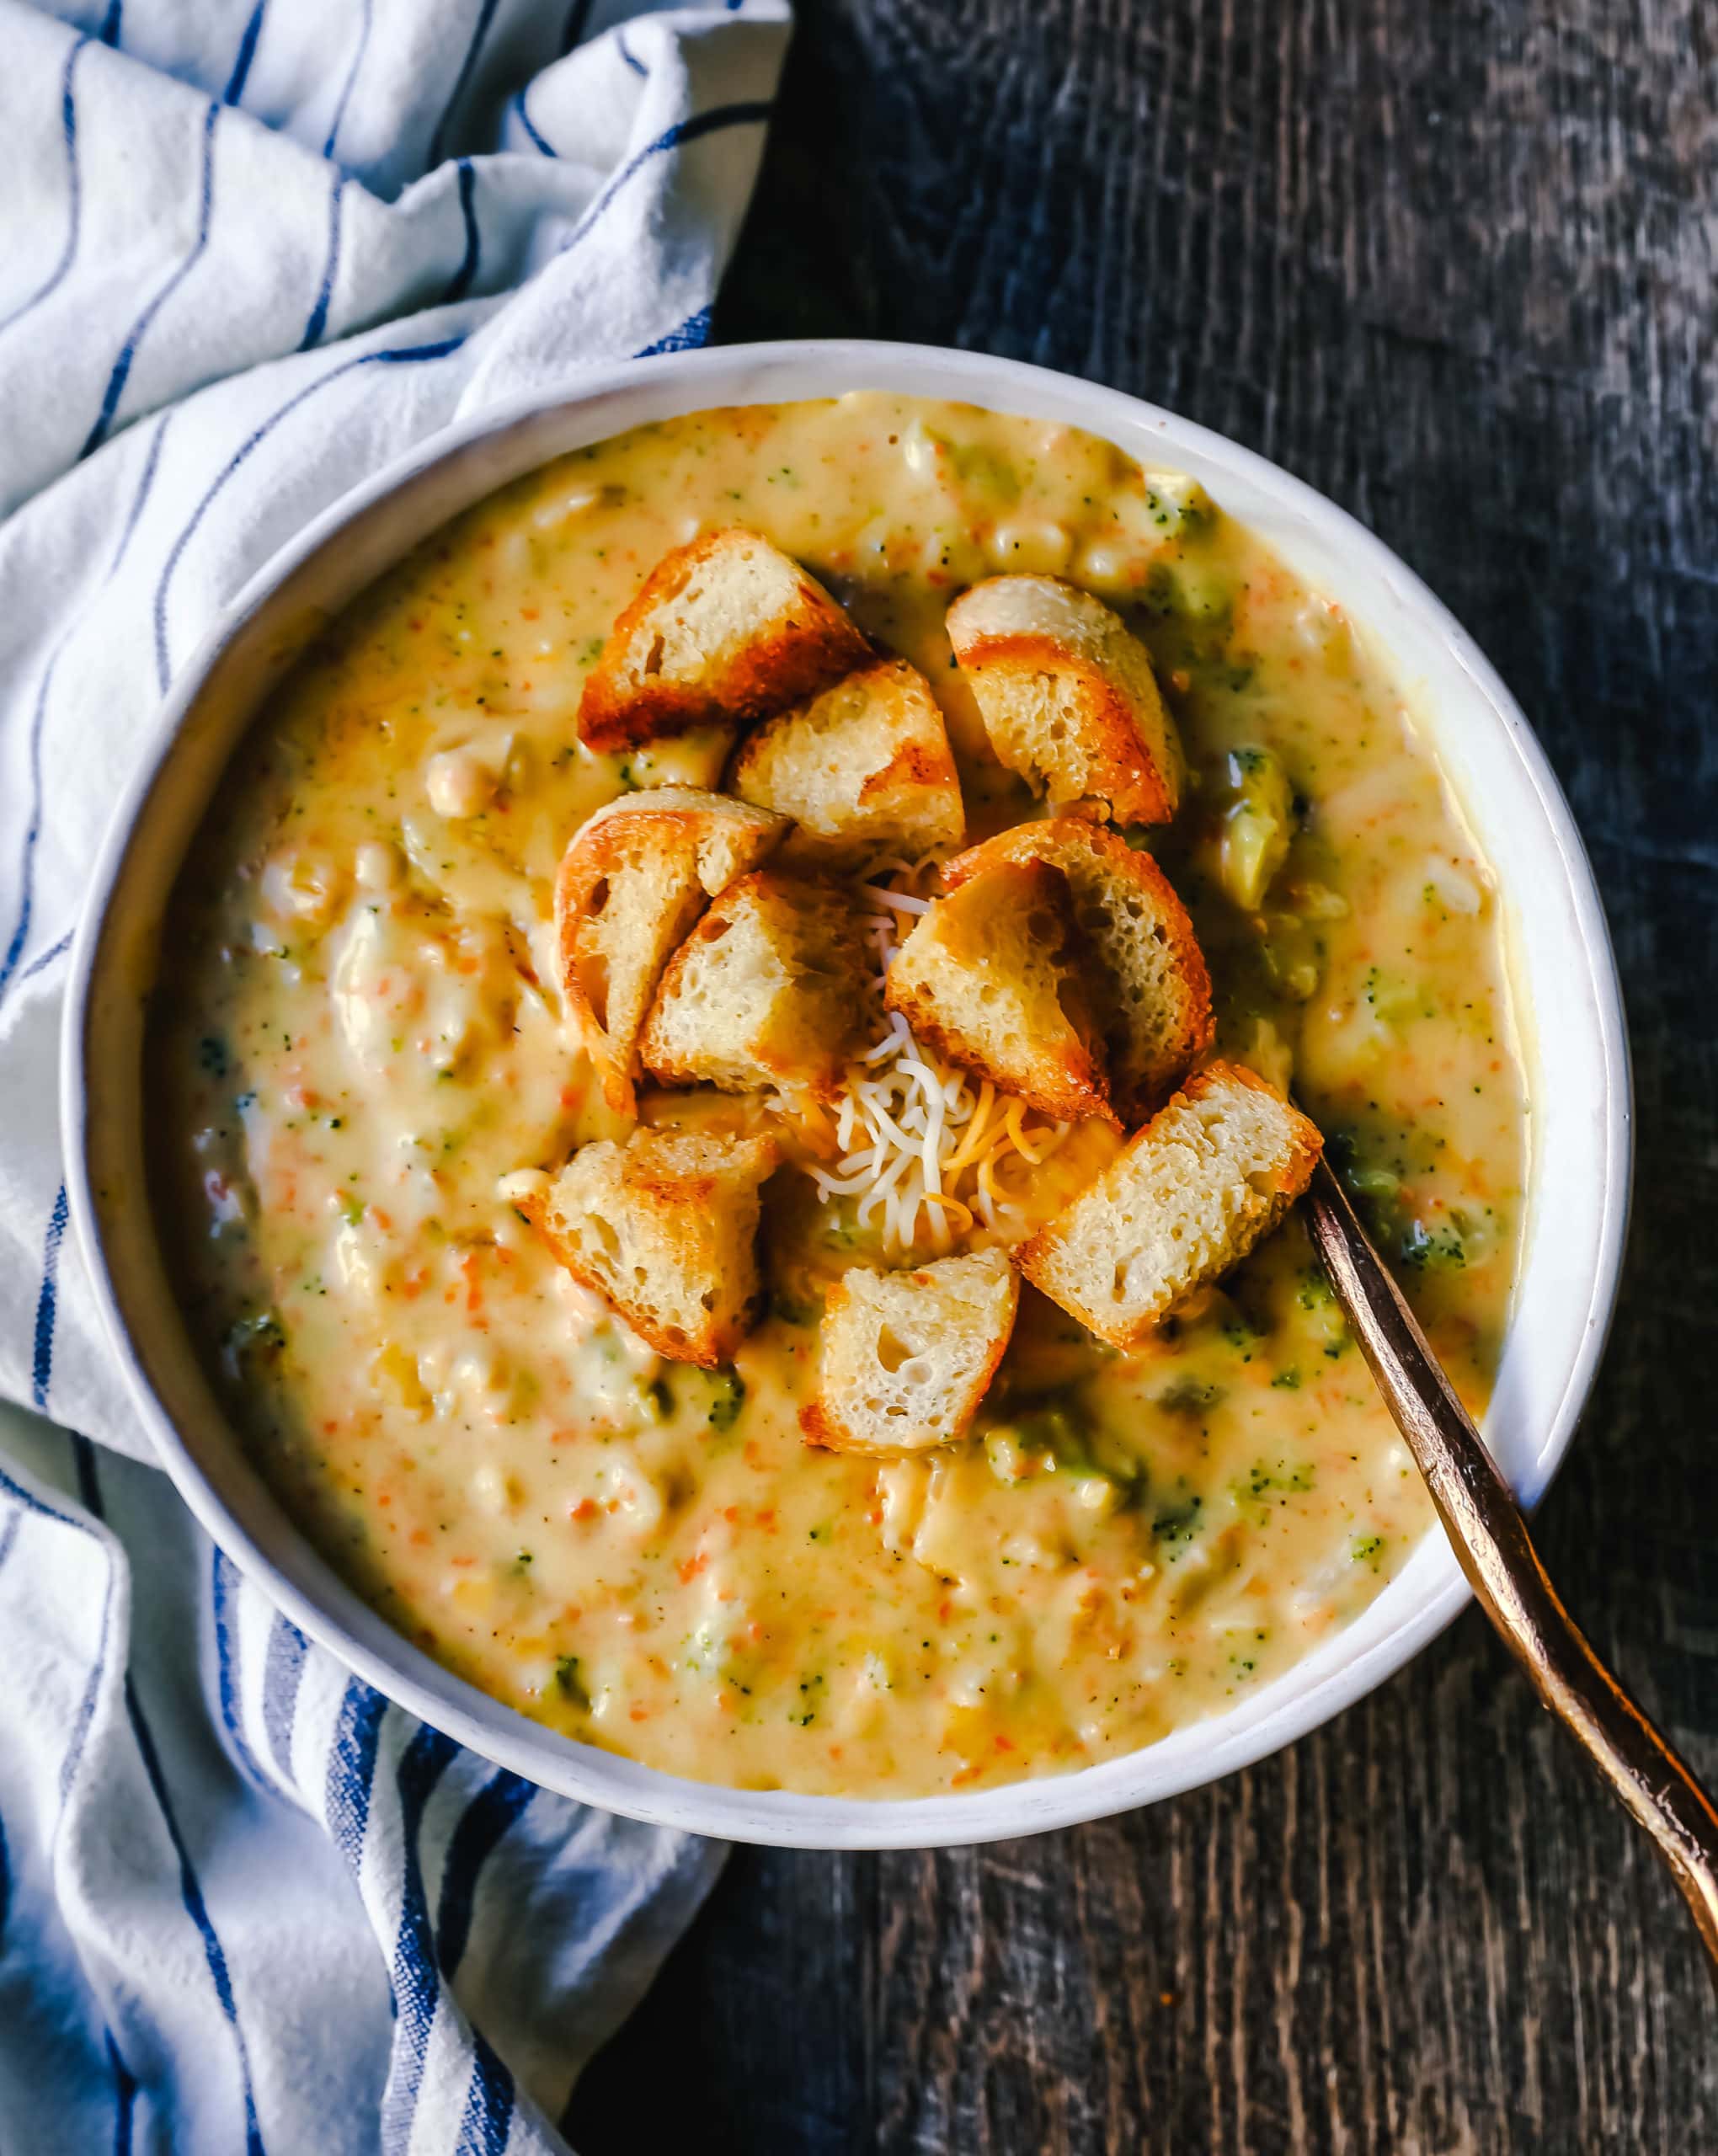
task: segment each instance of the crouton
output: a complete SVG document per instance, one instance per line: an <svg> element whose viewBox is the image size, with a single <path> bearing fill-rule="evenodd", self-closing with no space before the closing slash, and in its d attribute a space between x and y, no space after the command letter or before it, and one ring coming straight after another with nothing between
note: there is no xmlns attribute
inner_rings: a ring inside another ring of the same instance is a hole
<svg viewBox="0 0 1718 2156"><path fill-rule="evenodd" d="M1072 896L1075 917L1104 979L1100 1007L1112 1097L1127 1123L1139 1123L1165 1098L1213 1042L1211 985L1205 962L1187 911L1157 862L1112 831L1078 816L1016 825L947 862L942 873L944 886L952 890L1002 861L1045 860L1064 872Z"/></svg>
<svg viewBox="0 0 1718 2156"><path fill-rule="evenodd" d="M1119 824L1158 824L1173 819L1185 779L1184 758L1173 721L1165 707L1148 654L1117 615L1100 600L1072 584L1046 576L1021 574L996 577L973 587L947 610L947 632L998 758L1054 804L1091 800Z"/></svg>
<svg viewBox="0 0 1718 2156"><path fill-rule="evenodd" d="M584 1145L547 1189L519 1203L576 1280L604 1297L648 1345L665 1357L713 1369L728 1358L750 1327L759 1299L760 1278L755 1250L761 1187L780 1158L772 1139L639 1128L623 1146L606 1139Z"/></svg>
<svg viewBox="0 0 1718 2156"><path fill-rule="evenodd" d="M792 817L797 826L788 853L842 860L888 849L919 855L933 846L958 844L965 827L958 780L942 713L923 676L904 660L886 659L860 670L814 699L764 723L742 744L729 782L742 799Z"/></svg>
<svg viewBox="0 0 1718 2156"><path fill-rule="evenodd" d="M832 1099L864 1021L868 970L860 917L848 895L820 879L760 871L745 877L718 898L665 968L639 1045L643 1065L654 1077L669 1085L706 1082L734 1092L763 1087Z"/></svg>
<svg viewBox="0 0 1718 2156"><path fill-rule="evenodd" d="M708 901L770 854L790 828L783 818L723 796L686 787L666 787L625 796L598 810L574 835L555 879L554 907L562 986L568 1012L597 1068L609 1105L623 1114L633 1113L637 1042L663 966L688 934Z"/></svg>
<svg viewBox="0 0 1718 2156"><path fill-rule="evenodd" d="M1058 1120L1098 1116L1119 1125L1109 1100L1091 988L1090 957L1075 926L1067 878L1048 861L1001 862L968 878L958 891L933 902L903 943L887 972L885 1001L922 1039L951 1059Z"/></svg>
<svg viewBox="0 0 1718 2156"><path fill-rule="evenodd" d="M1005 1254L994 1250L940 1260L910 1271L880 1274L861 1267L847 1272L830 1293L821 1327L822 1371L819 1396L801 1411L801 1428L809 1443L833 1449L897 1455L951 1442L963 1436L995 1373L1014 1327L1019 1283Z"/></svg>
<svg viewBox="0 0 1718 2156"><path fill-rule="evenodd" d="M1192 1077L1073 1203L1014 1253L1026 1278L1110 1345L1125 1351L1140 1347L1175 1303L1237 1264L1275 1225L1306 1187L1323 1145L1317 1129L1262 1079L1245 1068L1215 1061Z"/></svg>
<svg viewBox="0 0 1718 2156"><path fill-rule="evenodd" d="M837 602L804 570L755 531L734 527L707 534L664 557L618 619L583 688L578 722L580 738L592 750L612 750L704 725L760 718L810 695L867 661L871 648Z"/></svg>

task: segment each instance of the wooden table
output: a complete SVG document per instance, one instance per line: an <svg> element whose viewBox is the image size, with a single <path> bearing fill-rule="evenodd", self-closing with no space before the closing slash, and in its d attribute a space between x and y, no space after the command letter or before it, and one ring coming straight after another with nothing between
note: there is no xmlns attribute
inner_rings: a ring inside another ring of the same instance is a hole
<svg viewBox="0 0 1718 2156"><path fill-rule="evenodd" d="M1710 1782L1718 1782L1718 1513L1714 1511L1718 1275L1718 490L1713 430L1718 414L1718 8L1692 0L798 0L801 26L757 202L718 317L723 338L856 334L962 344L1045 362L1137 392L1257 447L1355 511L1429 580L1498 664L1547 744L1593 854L1628 990L1638 1097L1638 1176L1628 1278L1603 1376L1571 1460L1541 1514L1542 1549L1580 1621ZM1679 1902L1473 1614L1393 1682L1310 1739L1218 1787L1090 1828L981 1849L857 1858L742 1851L644 2007L584 2079L568 2121L581 2156L644 2150L1127 2152L1710 2152L1718 2148L1718 2013Z"/></svg>

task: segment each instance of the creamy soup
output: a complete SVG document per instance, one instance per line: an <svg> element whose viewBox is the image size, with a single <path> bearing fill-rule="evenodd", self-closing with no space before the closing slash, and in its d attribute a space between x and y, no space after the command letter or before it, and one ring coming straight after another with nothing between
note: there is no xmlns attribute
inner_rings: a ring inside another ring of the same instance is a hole
<svg viewBox="0 0 1718 2156"><path fill-rule="evenodd" d="M884 1796L955 1790L1087 1764L1231 1705L1355 1616L1399 1568L1430 1520L1424 1492L1295 1219L1166 1323L1147 1352L1117 1355L1028 1289L1009 1354L965 1441L893 1463L808 1448L798 1415L817 1384L822 1291L844 1269L1021 1236L1098 1170L1118 1142L1099 1125L1060 1129L990 1104L955 1203L877 1203L855 1130L790 1127L778 1105L722 1096L645 1095L644 1118L776 1129L791 1156L766 1193L766 1315L724 1369L664 1363L561 1268L507 1197L508 1178L626 1129L606 1107L561 1010L549 910L557 861L584 816L622 790L672 781L718 784L727 743L698 736L615 757L587 752L574 723L582 681L618 611L660 555L704 528L747 524L808 565L878 641L919 664L944 704L974 839L1042 809L991 758L942 629L949 600L1001 568L1065 575L1118 608L1151 650L1194 776L1175 826L1141 834L1187 901L1214 975L1219 1051L1293 1088L1321 1126L1465 1402L1484 1406L1507 1318L1522 1203L1525 1134L1491 878L1389 673L1354 626L1194 486L1065 427L871 393L829 402L707 413L642 429L544 467L451 523L349 610L308 653L240 753L179 890L152 1035L160 1190L189 1317L258 1467L333 1565L413 1641L488 1693L560 1731L664 1769L739 1786ZM870 892L934 890L936 861L870 864Z"/></svg>

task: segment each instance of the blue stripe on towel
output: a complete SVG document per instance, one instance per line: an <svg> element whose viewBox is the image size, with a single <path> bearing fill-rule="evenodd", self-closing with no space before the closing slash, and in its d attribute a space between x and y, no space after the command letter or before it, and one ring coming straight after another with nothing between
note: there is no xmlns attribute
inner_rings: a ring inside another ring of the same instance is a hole
<svg viewBox="0 0 1718 2156"><path fill-rule="evenodd" d="M0 319L0 332L11 327L50 296L68 273L77 252L81 224L81 178L77 145L77 118L74 78L78 57L91 40L86 36L79 36L67 54L61 84L61 120L67 164L67 227L60 256L44 282L7 317Z"/></svg>
<svg viewBox="0 0 1718 2156"><path fill-rule="evenodd" d="M654 356L690 349L701 349L709 342L712 327L712 309L707 306L691 315L677 328L640 351L637 357Z"/></svg>
<svg viewBox="0 0 1718 2156"><path fill-rule="evenodd" d="M330 195L328 232L324 266L317 295L297 350L307 351L318 342L325 328L340 254L342 228L342 210L346 177L337 169L333 173Z"/></svg>
<svg viewBox="0 0 1718 2156"><path fill-rule="evenodd" d="M399 1762L395 1778L400 1806L403 1868L400 1921L390 1970L398 2030L395 2045L394 2068L382 2113L381 2140L384 2150L408 2150L441 1987L435 1963L419 1847L423 1817L430 1799L459 1748L451 1739L426 1725L420 1726Z"/></svg>
<svg viewBox="0 0 1718 2156"><path fill-rule="evenodd" d="M372 23L373 0L362 0L362 10L357 45L340 91L323 154L325 158L332 157L355 84L365 53Z"/></svg>
<svg viewBox="0 0 1718 2156"><path fill-rule="evenodd" d="M246 2156L264 2156L254 2099L248 2048L237 2012L227 1961L171 1803L155 1746L129 1673L125 1680L125 1705L136 1741L163 1820L179 1863L181 1898L202 1942L205 1958L218 2002L232 2031L243 2092Z"/></svg>
<svg viewBox="0 0 1718 2156"><path fill-rule="evenodd" d="M77 1714L59 1777L59 1791L62 1803L79 1766L93 1713L100 1678L105 1665L112 1598L113 1568L109 1563L107 1588L104 1592L96 1654ZM88 1521L48 1505L0 1468L0 1490L13 1500L22 1511L73 1528L99 1541L101 1532ZM83 1454L89 1449L88 1440L73 1435L71 1441L77 1463L80 1491L95 1493L93 1508L99 1517L99 1493L95 1486L93 1459L87 1466Z"/></svg>
<svg viewBox="0 0 1718 2156"><path fill-rule="evenodd" d="M33 909L34 863L42 823L41 746L48 697L58 659L78 624L74 621L56 644L46 664L32 719L29 755L31 806L21 862L19 909L14 931L0 964L0 996L5 995L27 942ZM102 587L104 591L120 568L154 481L162 440L170 415L164 414L156 427L137 491ZM52 957L71 940L68 934L46 957ZM29 969L33 974L47 958Z"/></svg>
<svg viewBox="0 0 1718 2156"><path fill-rule="evenodd" d="M99 42L110 48L117 48L119 44L123 8L123 0L109 0L109 3L99 35Z"/></svg>
<svg viewBox="0 0 1718 2156"><path fill-rule="evenodd" d="M19 977L20 984L35 976L67 952L72 941L72 931L67 931L53 945L33 961Z"/></svg>
<svg viewBox="0 0 1718 2156"><path fill-rule="evenodd" d="M59 1257L68 1216L67 1194L62 1182L51 1209L45 1235L42 1271L35 1316L33 1348L32 1402L38 1412L46 1412L51 1389Z"/></svg>
<svg viewBox="0 0 1718 2156"><path fill-rule="evenodd" d="M115 2084L116 2108L114 2156L130 2156L133 2143L133 2125L138 2082L125 2063L109 2031L106 2035L106 2047Z"/></svg>
<svg viewBox="0 0 1718 2156"><path fill-rule="evenodd" d="M445 138L476 68L496 9L498 0L482 0L478 18L456 78L431 136L426 155L426 169L432 169L442 162Z"/></svg>
<svg viewBox="0 0 1718 2156"><path fill-rule="evenodd" d="M616 30L616 45L624 64L632 71L642 77L648 77L649 71L647 66L636 56L627 45L622 32Z"/></svg>
<svg viewBox="0 0 1718 2156"><path fill-rule="evenodd" d="M240 1575L217 1545L211 1550L211 1606L216 1652L218 1694L222 1721L243 1767L255 1784L267 1787L266 1778L245 1734L238 1666L239 1652L235 1625L235 1604Z"/></svg>
<svg viewBox="0 0 1718 2156"><path fill-rule="evenodd" d="M107 1660L115 1569L109 1561L95 1654L74 1719L72 1732L61 1761L58 1787L62 1806L81 1764ZM77 1466L78 1486L87 1508L99 1518L102 1516L100 1495L95 1476L93 1452L88 1439L73 1433L71 1442ZM99 1533L86 1522L77 1522L85 1531L99 1540ZM67 1517L40 1506L36 1508L62 1522Z"/></svg>
<svg viewBox="0 0 1718 2156"><path fill-rule="evenodd" d="M13 1500L24 1512L66 1525L73 1525L92 1534L95 1531L74 1515L68 1515L44 1502L0 1467L0 1491Z"/></svg>
<svg viewBox="0 0 1718 2156"><path fill-rule="evenodd" d="M3 1568L15 1543L21 1528L24 1515L23 1508L13 1506L8 1513L3 1523L0 1527L0 1568Z"/></svg>
<svg viewBox="0 0 1718 2156"><path fill-rule="evenodd" d="M290 1785L296 1786L292 1751L297 1701L309 1646L303 1634L285 1618L276 1614L272 1625L265 1660L263 1684L263 1717L270 1751L280 1773Z"/></svg>
<svg viewBox="0 0 1718 2156"><path fill-rule="evenodd" d="M152 487L157 468L162 443L173 414L164 412L155 429L137 492L131 507L115 554L104 583L109 584L122 564Z"/></svg>
<svg viewBox="0 0 1718 2156"><path fill-rule="evenodd" d="M245 2156L265 2156L257 2116L248 2047L238 2016L226 1958L172 1805L155 1745L129 1669L123 1678L125 1704L139 1754L167 1833L179 1861L182 1902L199 1935L216 1999L232 2031L241 2080L246 2125ZM73 1433L72 1441L79 1492L85 1507L98 1520L105 1518L93 1447L87 1438ZM93 1670L87 1704L93 1705L94 1687L106 1661L106 1639L113 1570L109 1568L109 1591L104 1607L101 1647ZM69 1759L61 1774L62 1800L75 1764ZM87 1714L80 1716L77 1749L88 1728Z"/></svg>
<svg viewBox="0 0 1718 2156"><path fill-rule="evenodd" d="M123 394L137 350L157 315L196 264L208 245L211 218L214 149L216 125L222 106L212 101L207 108L203 127L198 230L191 248L137 317L113 366L98 418L79 453L80 461L91 454L105 439Z"/></svg>
<svg viewBox="0 0 1718 2156"><path fill-rule="evenodd" d="M515 95L512 102L527 136L541 153L547 157L556 158L559 154L532 122L526 104L526 91L522 88Z"/></svg>
<svg viewBox="0 0 1718 2156"><path fill-rule="evenodd" d="M325 1812L334 1838L356 1881L360 1879L381 1722L389 1705L384 1697L355 1677L345 1686L329 1752L324 1795Z"/></svg>
<svg viewBox="0 0 1718 2156"><path fill-rule="evenodd" d="M241 39L231 74L222 96L223 104L235 107L241 99L256 52L266 10L267 0L257 0L257 3L248 21Z"/></svg>
<svg viewBox="0 0 1718 2156"><path fill-rule="evenodd" d="M738 125L766 124L773 109L771 101L744 101L715 108L672 125L632 157L604 187L574 231L563 253L577 244L600 219L619 191L651 158L710 134Z"/></svg>
<svg viewBox="0 0 1718 2156"><path fill-rule="evenodd" d="M515 2104L513 2078L480 2032L473 2031L474 2057L470 2084L455 2156L503 2156L511 2126Z"/></svg>
<svg viewBox="0 0 1718 2156"><path fill-rule="evenodd" d="M481 235L474 209L475 175L470 158L462 157L458 162L458 198L465 227L466 242L463 259L442 296L442 304L451 304L466 296L474 279L480 259Z"/></svg>
<svg viewBox="0 0 1718 2156"><path fill-rule="evenodd" d="M29 766L31 803L29 819L25 830L21 864L19 912L13 932L0 964L0 996L4 994L17 968L29 936L33 910L35 858L41 826L42 791L41 754L45 712L58 660L72 632L69 628L51 654L44 670L31 722L29 752Z"/></svg>
<svg viewBox="0 0 1718 2156"><path fill-rule="evenodd" d="M451 1981L461 1963L468 1941L478 1878L489 1854L537 1794L536 1786L515 1774L500 1769L486 1782L460 1817L450 1838L437 1917L436 1953L445 1977Z"/></svg>
<svg viewBox="0 0 1718 2156"><path fill-rule="evenodd" d="M158 686L164 694L171 679L167 638L167 611L171 580L184 552L216 498L269 434L319 390L360 367L371 364L411 364L435 360L458 350L466 340L464 334L431 344L369 352L340 363L299 391L249 435L205 492L167 557L154 600L154 625Z"/></svg>

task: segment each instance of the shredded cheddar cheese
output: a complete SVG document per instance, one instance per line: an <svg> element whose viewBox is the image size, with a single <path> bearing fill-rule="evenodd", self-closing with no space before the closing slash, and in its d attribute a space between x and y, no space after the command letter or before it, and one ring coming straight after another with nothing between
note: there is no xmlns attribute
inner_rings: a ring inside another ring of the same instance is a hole
<svg viewBox="0 0 1718 2156"><path fill-rule="evenodd" d="M835 1162L811 1171L823 1202L856 1198L858 1225L878 1227L890 1254L909 1255L923 1246L940 1255L978 1229L999 1241L1015 1241L1030 1227L1018 1209L1026 1178L1010 1186L1004 1171L1034 1168L1057 1150L1073 1126L1037 1118L1019 1101L1000 1098L990 1081L979 1083L916 1038L903 1017L883 1009L883 979L899 946L902 926L930 909L921 889L940 863L933 854L915 863L892 857L871 863L856 889L868 908L867 938L876 960L873 992L880 1035L848 1067L834 1112Z"/></svg>

